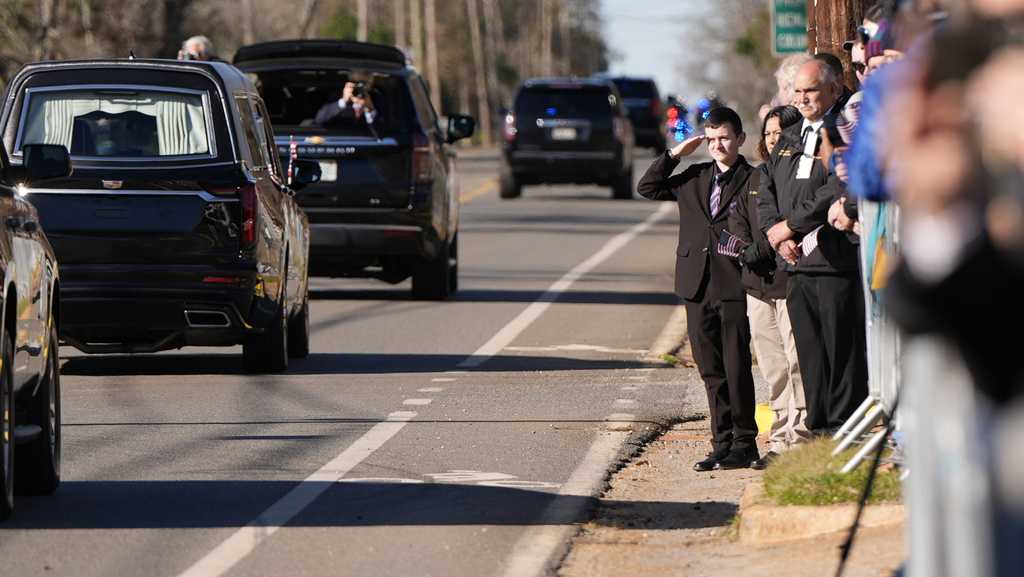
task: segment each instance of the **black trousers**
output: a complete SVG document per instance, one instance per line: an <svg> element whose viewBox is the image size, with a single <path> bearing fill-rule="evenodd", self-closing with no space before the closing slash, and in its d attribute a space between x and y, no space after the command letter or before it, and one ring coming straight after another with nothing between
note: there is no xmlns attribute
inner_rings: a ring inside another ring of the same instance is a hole
<svg viewBox="0 0 1024 577"><path fill-rule="evenodd" d="M750 348L750 334L745 301L717 301L706 298L700 301L685 301L688 333L694 357L707 391L714 450L747 449L755 446L757 430L755 419L755 397Z"/></svg>
<svg viewBox="0 0 1024 577"><path fill-rule="evenodd" d="M863 289L859 275L795 273L789 277L787 303L803 380L807 408L806 423L811 430L840 427L867 396L866 336Z"/></svg>

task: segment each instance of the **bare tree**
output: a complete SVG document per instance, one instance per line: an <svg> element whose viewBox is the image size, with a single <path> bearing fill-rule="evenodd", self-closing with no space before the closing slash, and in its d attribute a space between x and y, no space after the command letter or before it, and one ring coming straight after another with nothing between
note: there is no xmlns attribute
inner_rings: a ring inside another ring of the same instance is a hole
<svg viewBox="0 0 1024 577"><path fill-rule="evenodd" d="M357 36L357 40L361 42L366 42L368 38L368 4L367 0L357 0L357 17L358 23Z"/></svg>
<svg viewBox="0 0 1024 577"><path fill-rule="evenodd" d="M319 2L319 0L305 0L302 12L300 31L300 38L306 38L310 36L310 30L316 14Z"/></svg>
<svg viewBox="0 0 1024 577"><path fill-rule="evenodd" d="M477 0L466 0L467 8L467 15L470 32L474 65L478 118L481 129L481 140L484 145L489 145L491 140L491 122L489 100L487 89L487 77L485 71L482 42L480 35L480 21Z"/></svg>
<svg viewBox="0 0 1024 577"><path fill-rule="evenodd" d="M253 10L253 0L242 0L241 4L243 32L243 42L248 45L253 43L255 40L254 17Z"/></svg>
<svg viewBox="0 0 1024 577"><path fill-rule="evenodd" d="M494 0L483 0L483 13L484 35L486 40L485 55L486 56L488 101L491 106L496 106L505 99L501 91L501 84L498 78L496 53L498 45L498 35L503 36L503 32L498 25L495 15Z"/></svg>
<svg viewBox="0 0 1024 577"><path fill-rule="evenodd" d="M411 7L410 12L410 21L412 37L411 38L411 53L414 64L422 69L425 64L421 62L423 54L422 0L410 0Z"/></svg>
<svg viewBox="0 0 1024 577"><path fill-rule="evenodd" d="M539 57L541 74L547 76L552 75L553 71L552 54L552 35L553 31L552 18L552 0L541 0L540 10L541 24L540 35L541 33L540 53Z"/></svg>
<svg viewBox="0 0 1024 577"><path fill-rule="evenodd" d="M442 106L442 94L438 64L437 24L436 19L436 9L435 0L425 0L425 18L426 48L425 52L427 69L427 78L430 85L432 103L437 107Z"/></svg>
<svg viewBox="0 0 1024 577"><path fill-rule="evenodd" d="M79 3L80 14L83 32L83 39L87 53L92 53L95 49L96 44L93 27L92 8L90 0L80 0Z"/></svg>
<svg viewBox="0 0 1024 577"><path fill-rule="evenodd" d="M856 27L863 17L865 0L808 0L808 49L814 53L829 52L843 59L846 72L846 81L851 86L855 85L855 76L852 69L849 53L842 49L843 42L852 36Z"/></svg>
<svg viewBox="0 0 1024 577"><path fill-rule="evenodd" d="M392 2L395 39L395 45L403 49L407 48L408 44L406 25L406 0L393 0Z"/></svg>

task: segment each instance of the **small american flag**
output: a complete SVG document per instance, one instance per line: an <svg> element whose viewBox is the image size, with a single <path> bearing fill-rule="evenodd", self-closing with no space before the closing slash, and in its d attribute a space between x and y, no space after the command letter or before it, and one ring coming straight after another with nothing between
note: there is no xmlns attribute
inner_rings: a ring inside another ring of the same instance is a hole
<svg viewBox="0 0 1024 577"><path fill-rule="evenodd" d="M717 246L717 252L721 255L733 258L739 258L742 252L748 244L740 238L727 230L723 230L720 235Z"/></svg>
<svg viewBox="0 0 1024 577"><path fill-rule="evenodd" d="M296 160L298 156L298 146L294 139L294 136L289 136L289 159L287 173L287 183L290 187L292 183L293 177L293 170L294 160Z"/></svg>

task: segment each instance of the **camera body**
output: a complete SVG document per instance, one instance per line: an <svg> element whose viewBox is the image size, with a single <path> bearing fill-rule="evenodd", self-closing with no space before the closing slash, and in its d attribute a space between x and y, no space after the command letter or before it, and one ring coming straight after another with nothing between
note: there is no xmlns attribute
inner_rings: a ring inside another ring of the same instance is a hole
<svg viewBox="0 0 1024 577"><path fill-rule="evenodd" d="M362 81L355 81L352 92L353 97L362 98L366 98L367 94L366 83Z"/></svg>

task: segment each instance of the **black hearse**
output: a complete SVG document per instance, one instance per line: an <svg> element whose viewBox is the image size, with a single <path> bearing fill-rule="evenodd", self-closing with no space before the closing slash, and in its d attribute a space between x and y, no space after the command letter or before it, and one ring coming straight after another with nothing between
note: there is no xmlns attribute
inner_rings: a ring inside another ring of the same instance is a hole
<svg viewBox="0 0 1024 577"><path fill-rule="evenodd" d="M72 171L66 148L56 146L30 145L25 148L21 165L12 167L5 152L0 146L0 277L3 281L0 304L0 405L0 521L8 518L13 512L15 492L26 495L46 495L54 492L60 481L61 446L61 417L58 321L60 281L56 257L42 229L35 209L19 192L49 178L67 177Z"/></svg>
<svg viewBox="0 0 1024 577"><path fill-rule="evenodd" d="M321 165L323 180L301 191L296 198L311 220L311 270L314 275L373 277L397 284L411 276L413 296L425 299L444 299L457 289L459 192L455 154L449 145L474 133L475 121L466 115L451 115L442 129L423 80L398 48L376 44L334 40L290 40L256 44L239 48L233 63L255 78L275 128L279 153L288 158L293 143L299 158L316 160ZM340 100L346 83L374 105L376 116L372 122L360 121L329 123L318 122L318 112Z"/></svg>
<svg viewBox="0 0 1024 577"><path fill-rule="evenodd" d="M22 162L27 144L53 144L67 147L76 167L73 176L22 189L37 210L63 269L61 339L87 353L151 352L191 345L216 346L244 345L244 366L251 371L284 370L289 358L308 355L307 220L292 198L296 185L317 180L320 168L314 163L295 162L292 187L276 152L269 117L257 90L244 74L228 64L131 59L49 62L26 65L10 83L2 114L2 137L15 165Z"/></svg>

